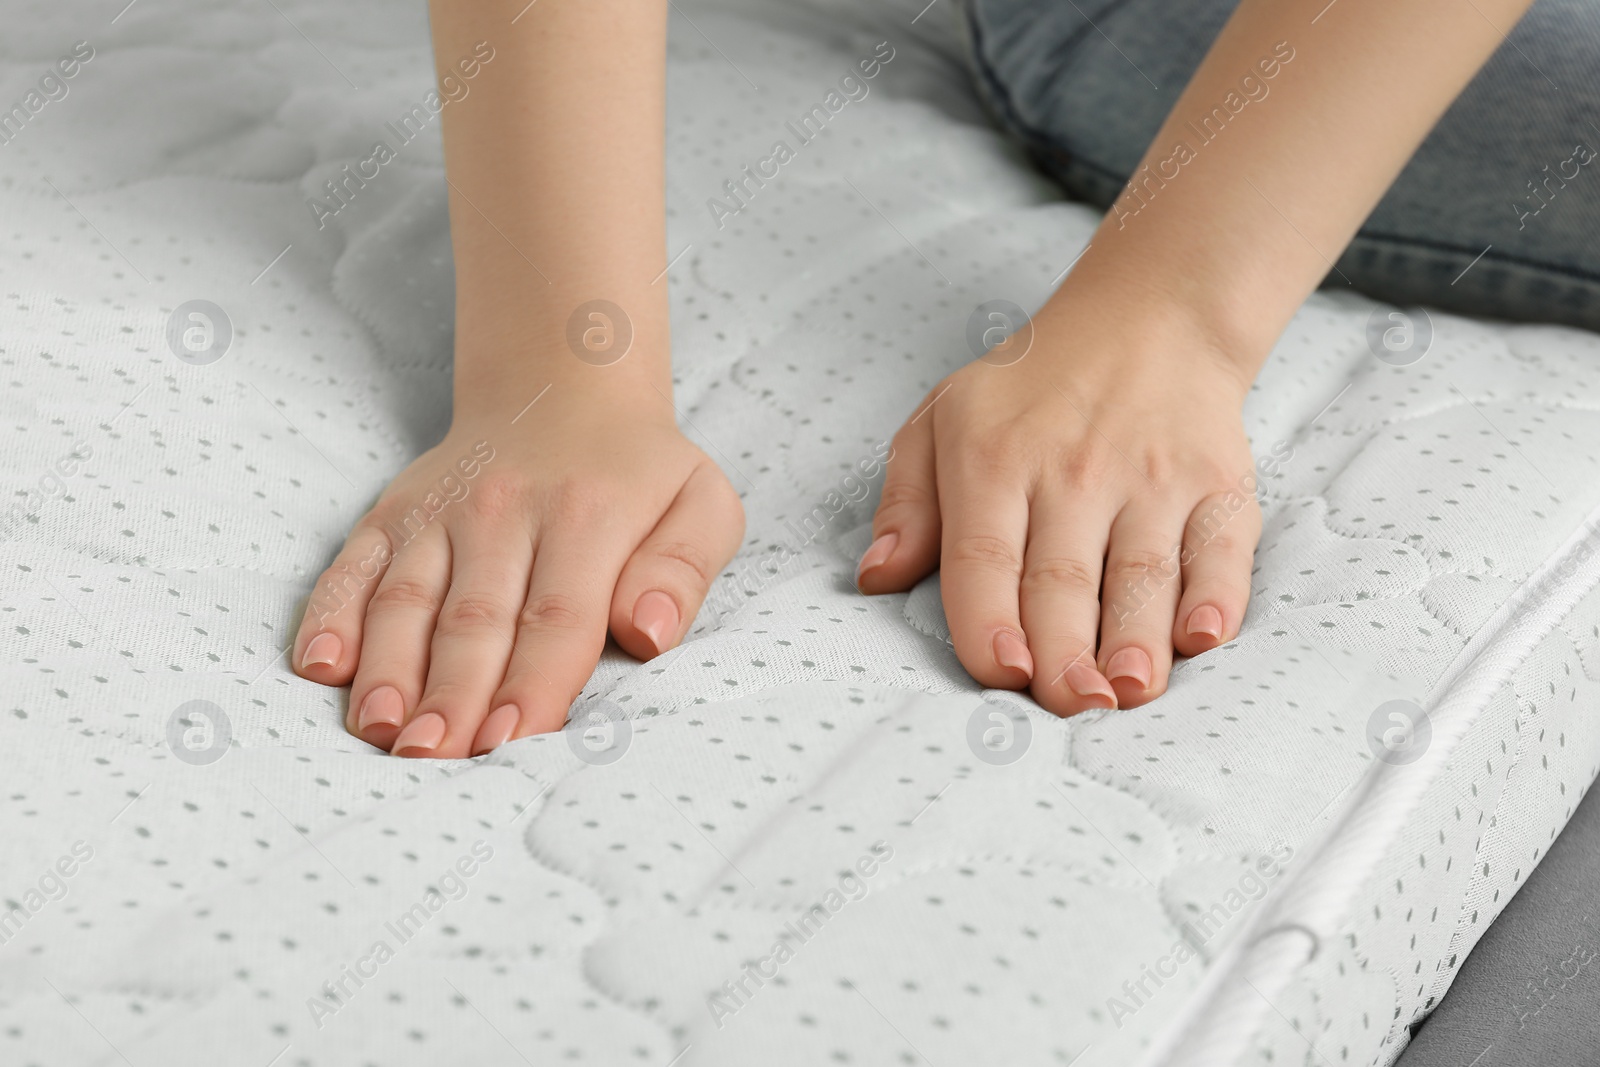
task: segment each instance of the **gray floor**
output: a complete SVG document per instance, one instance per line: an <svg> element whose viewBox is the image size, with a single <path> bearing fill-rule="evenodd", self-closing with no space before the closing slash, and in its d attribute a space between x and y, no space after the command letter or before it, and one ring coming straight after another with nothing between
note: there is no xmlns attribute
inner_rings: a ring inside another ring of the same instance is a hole
<svg viewBox="0 0 1600 1067"><path fill-rule="evenodd" d="M1397 1067L1500 1067L1529 1064L1553 1067L1600 1064L1600 794L1591 789L1547 855L1471 953L1447 996L1414 1036Z"/></svg>

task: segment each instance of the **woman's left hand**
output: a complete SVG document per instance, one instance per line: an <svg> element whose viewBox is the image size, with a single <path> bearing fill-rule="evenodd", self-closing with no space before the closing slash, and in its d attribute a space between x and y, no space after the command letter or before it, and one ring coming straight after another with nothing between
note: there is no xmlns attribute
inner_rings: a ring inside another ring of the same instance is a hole
<svg viewBox="0 0 1600 1067"><path fill-rule="evenodd" d="M1240 414L1249 379L1194 319L1173 305L1132 309L1101 300L1074 299L1062 292L1031 321L1031 347L1021 355L1026 329L936 385L896 436L870 546L856 576L863 593L903 592L937 567L955 653L969 672L986 687L1029 689L1041 706L1061 716L1093 708L1142 705L1165 691L1174 652L1194 656L1236 636L1247 605L1253 553L1260 531L1255 468Z"/></svg>

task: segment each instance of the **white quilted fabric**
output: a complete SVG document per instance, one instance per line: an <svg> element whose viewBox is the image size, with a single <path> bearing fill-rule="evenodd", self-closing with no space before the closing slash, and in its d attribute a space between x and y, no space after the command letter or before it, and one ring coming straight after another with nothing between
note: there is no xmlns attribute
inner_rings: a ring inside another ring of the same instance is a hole
<svg viewBox="0 0 1600 1067"><path fill-rule="evenodd" d="M441 433L447 416L451 275L436 121L320 230L307 203L431 88L422 5L141 1L125 9L15 2L0 49L0 104L22 100L29 117L0 149L0 367L6 511L0 529L5 774L0 872L0 1061L8 1064L879 1063L1129 1064L1152 1047L1256 909L1310 856L1372 762L1367 720L1389 698L1426 699L1472 638L1600 502L1599 338L1569 330L1488 324L1437 314L1431 351L1405 368L1376 361L1363 338L1372 302L1320 293L1297 316L1256 387L1246 417L1258 454L1276 454L1251 616L1239 641L1177 668L1170 694L1147 708L1057 720L1015 693L980 693L949 651L935 577L907 596L862 599L849 582L875 499L852 476L934 382L966 359L966 317L985 299L1038 306L1096 222L1034 174L975 107L948 32L949 3L675 5L670 64L669 212L678 400L686 430L720 460L746 500L750 537L685 646L646 665L608 653L574 715L608 711L619 760L600 763L581 729L518 742L476 762L397 761L350 739L341 728L344 695L294 678L282 657L310 582L388 479ZM1238 1062L1389 1063L1600 769L1600 593L1591 592L1511 670L1412 809L1355 902L1239 1042ZM722 227L706 203L884 40L895 50L879 77ZM190 300L213 301L232 323L231 347L206 366L174 357L168 318ZM80 41L94 53L35 110L26 97ZM820 507L829 519L813 537L790 532ZM982 744L984 735L1012 738L1006 764Z"/></svg>

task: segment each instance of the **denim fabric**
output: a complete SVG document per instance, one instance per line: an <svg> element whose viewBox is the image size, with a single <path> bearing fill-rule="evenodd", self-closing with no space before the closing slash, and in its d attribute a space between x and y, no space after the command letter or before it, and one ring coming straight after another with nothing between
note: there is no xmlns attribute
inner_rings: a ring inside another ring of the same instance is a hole
<svg viewBox="0 0 1600 1067"><path fill-rule="evenodd" d="M1589 0L1537 0L1415 153L1336 265L1357 289L1396 304L1425 304L1482 316L1563 323L1600 330L1600 143L1600 4ZM1107 209L1116 198L1235 5L1229 0L967 0L964 19L975 80L992 111L1072 196ZM1291 62L1276 73L1279 80L1295 74ZM1303 44L1318 31L1308 18ZM1332 272L1324 285L1348 284Z"/></svg>

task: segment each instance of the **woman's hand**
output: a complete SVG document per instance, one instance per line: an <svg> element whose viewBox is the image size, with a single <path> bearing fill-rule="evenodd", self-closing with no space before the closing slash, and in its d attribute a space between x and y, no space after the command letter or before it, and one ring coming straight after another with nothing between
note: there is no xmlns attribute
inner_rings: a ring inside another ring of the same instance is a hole
<svg viewBox="0 0 1600 1067"><path fill-rule="evenodd" d="M1019 336L951 375L933 389L898 433L858 584L865 593L901 592L939 567L943 602L958 657L975 679L992 688L1029 688L1040 705L1062 716L1095 707L1138 706L1165 691L1174 651L1196 656L1237 634L1246 607L1252 559L1260 528L1253 463L1240 415L1248 381L1195 324L1171 308L1156 314L1062 293L1032 321L1032 348L1018 360Z"/></svg>
<svg viewBox="0 0 1600 1067"><path fill-rule="evenodd" d="M1334 261L1427 133L1527 7L1530 0L1490 0L1467 15L1443 0L1359 7L1241 0L1090 242L1088 255L1034 320L1032 352L1012 366L1009 353L970 365L939 384L900 433L858 582L864 592L902 591L941 563L943 599L958 656L986 686L1030 687L1040 704L1058 713L1148 701L1165 688L1173 650L1197 655L1238 633L1260 521L1253 497L1254 473L1239 416L1243 395L1295 310L1335 267ZM1242 111L1241 88L1290 60L1266 99ZM1204 132L1218 115L1230 116L1225 137Z"/></svg>
<svg viewBox="0 0 1600 1067"><path fill-rule="evenodd" d="M718 467L677 431L670 403L651 391L632 400L611 388L602 396L563 381L518 417L529 397L509 397L505 406L480 405L456 419L445 439L402 472L354 530L314 590L291 654L298 674L326 685L351 685L347 729L395 755L457 758L484 753L513 738L561 728L570 704L594 670L609 629L619 645L642 660L674 647L692 622L715 576L743 538L742 503Z"/></svg>

